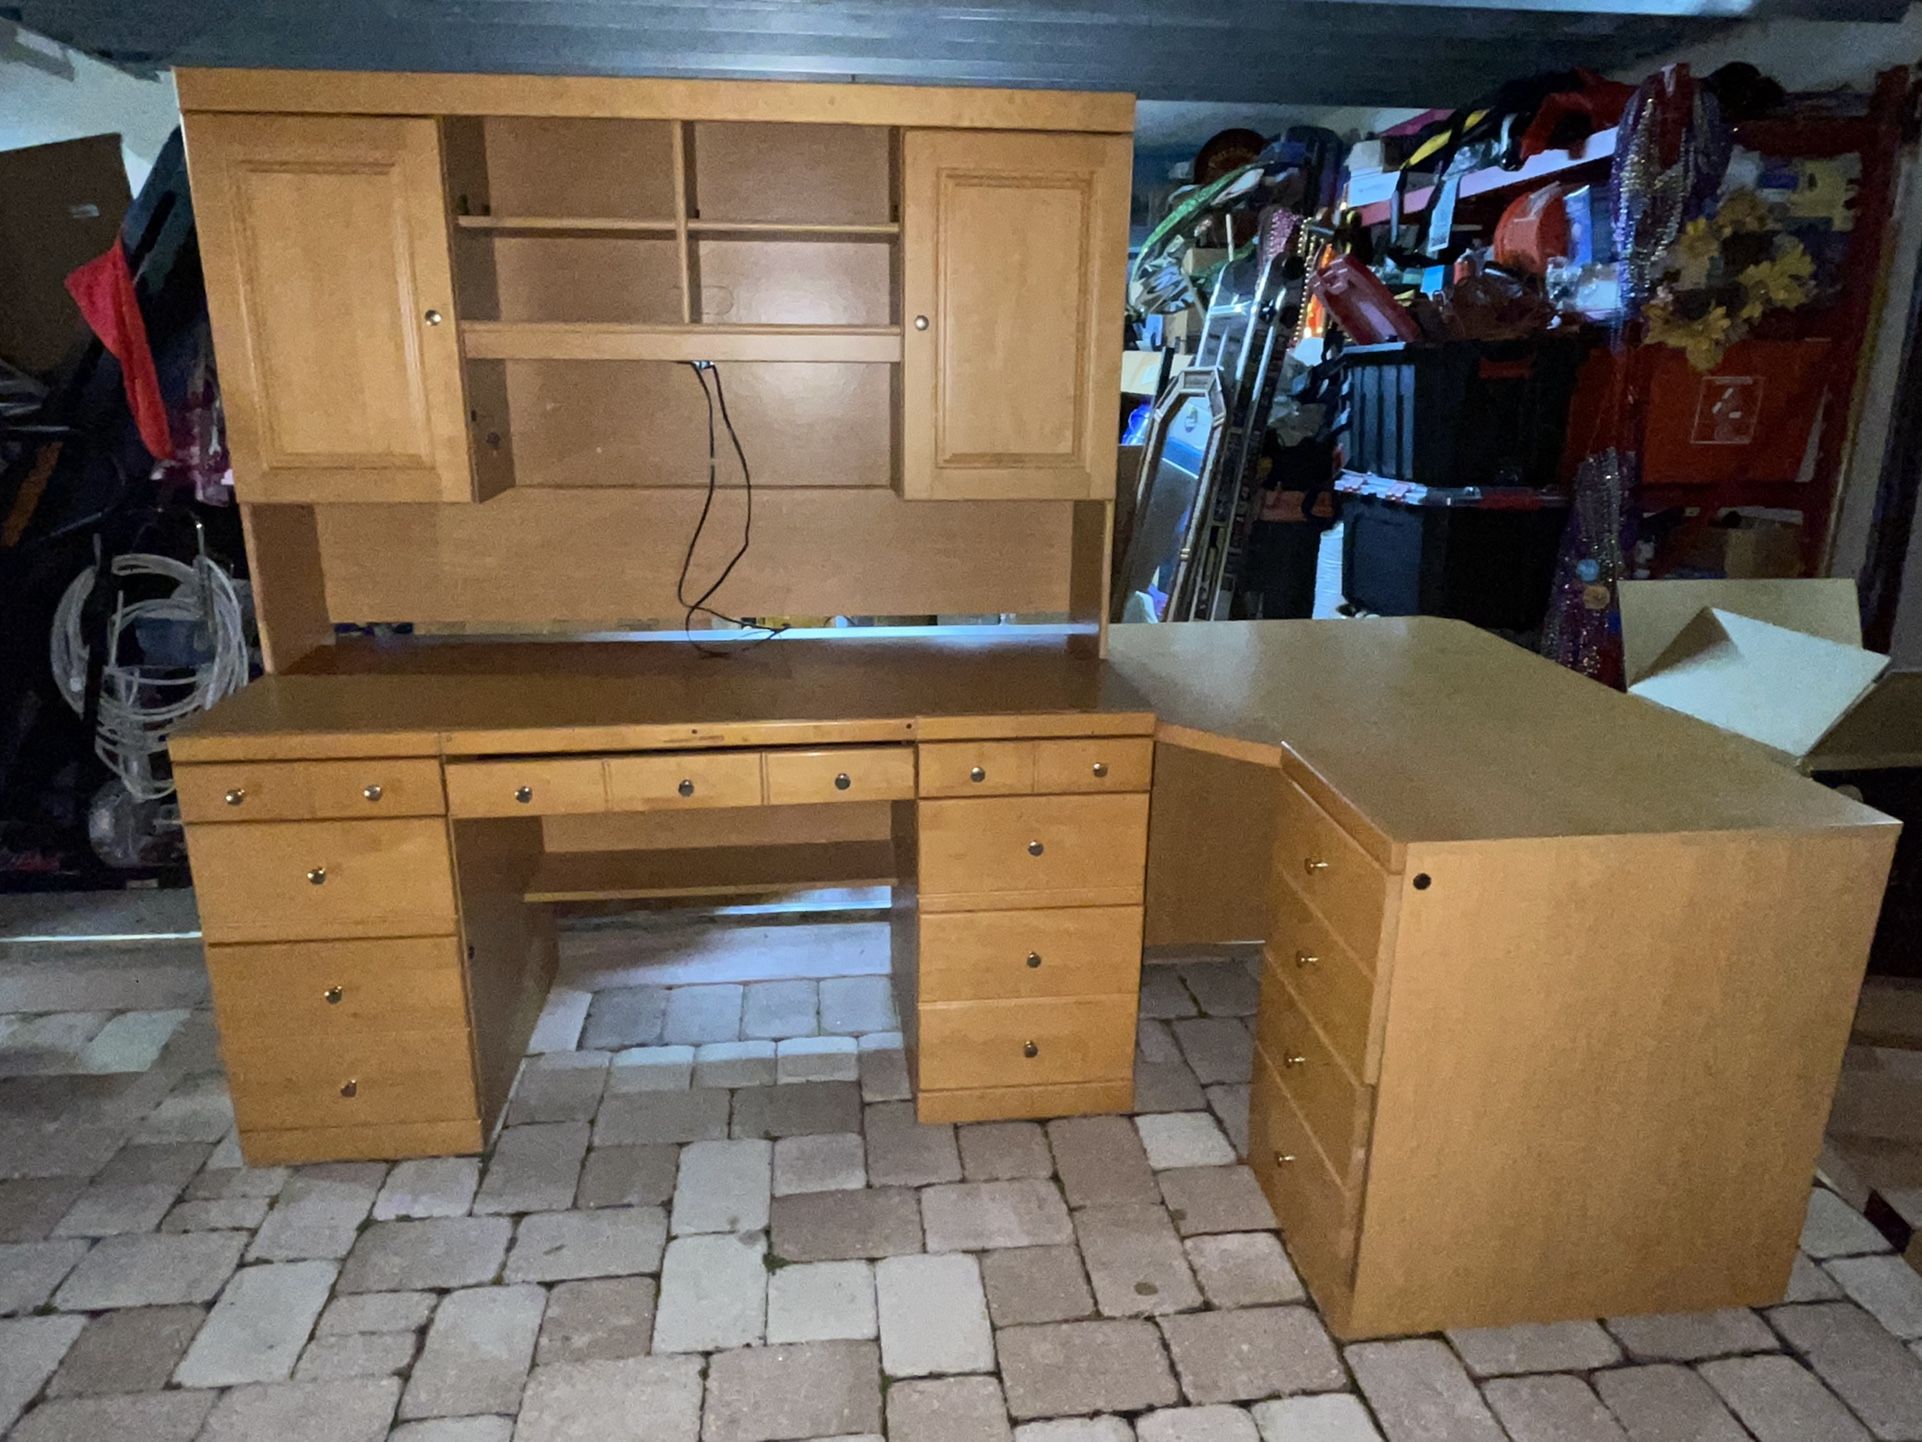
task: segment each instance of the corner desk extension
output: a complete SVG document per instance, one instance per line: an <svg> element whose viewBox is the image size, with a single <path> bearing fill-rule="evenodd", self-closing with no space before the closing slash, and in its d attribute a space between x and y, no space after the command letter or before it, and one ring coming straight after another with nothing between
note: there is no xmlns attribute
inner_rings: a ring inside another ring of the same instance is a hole
<svg viewBox="0 0 1922 1442"><path fill-rule="evenodd" d="M893 970L922 1120L961 1121L1129 1110L1141 950L1147 945L1263 943L1248 1158L1330 1323L1344 1336L1762 1303L1782 1296L1894 842L1896 825L1700 724L1610 691L1459 623L1423 620L1115 627L1105 662L1048 645L782 640L717 661L675 644L333 646L251 686L179 732L172 744L243 1151L254 1164L476 1152L496 1125L556 962L551 903L710 894L827 882L891 882Z"/></svg>

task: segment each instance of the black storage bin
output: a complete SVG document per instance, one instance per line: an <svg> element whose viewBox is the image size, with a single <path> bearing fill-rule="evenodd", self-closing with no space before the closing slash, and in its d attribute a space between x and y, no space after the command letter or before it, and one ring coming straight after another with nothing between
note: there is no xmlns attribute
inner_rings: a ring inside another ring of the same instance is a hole
<svg viewBox="0 0 1922 1442"><path fill-rule="evenodd" d="M1400 342L1347 348L1341 354L1348 419L1345 440L1349 470L1432 487L1503 486L1548 487L1558 481L1570 403L1586 346L1576 337L1544 337L1513 341Z"/></svg>
<svg viewBox="0 0 1922 1442"><path fill-rule="evenodd" d="M1490 629L1521 632L1535 629L1544 617L1568 510L1557 496L1486 496L1476 491L1441 492L1389 484L1350 475L1338 483L1343 527L1343 596L1361 610L1389 616L1425 615L1460 619Z"/></svg>

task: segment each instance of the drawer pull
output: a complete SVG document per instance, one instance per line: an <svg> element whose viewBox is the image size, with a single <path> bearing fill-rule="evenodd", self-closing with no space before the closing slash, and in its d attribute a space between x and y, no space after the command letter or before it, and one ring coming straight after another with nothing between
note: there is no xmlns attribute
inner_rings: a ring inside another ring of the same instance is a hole
<svg viewBox="0 0 1922 1442"><path fill-rule="evenodd" d="M1092 767L1092 774L1097 778L1105 778L1108 774L1108 767L1106 763L1101 761L1096 761Z"/></svg>
<svg viewBox="0 0 1922 1442"><path fill-rule="evenodd" d="M1277 1165L1292 1165L1297 1159L1295 1154L1282 1152L1276 1152L1275 1159Z"/></svg>
<svg viewBox="0 0 1922 1442"><path fill-rule="evenodd" d="M327 872L325 866L321 866L309 870L305 875L310 884L317 886L324 884L327 878Z"/></svg>
<svg viewBox="0 0 1922 1442"><path fill-rule="evenodd" d="M325 1002L330 1005L338 1005L342 1001L344 993L342 987L338 985L333 985L326 988L323 994Z"/></svg>
<svg viewBox="0 0 1922 1442"><path fill-rule="evenodd" d="M1295 1069L1304 1066L1307 1060L1305 1056L1300 1054L1287 1054L1282 1059L1284 1068Z"/></svg>
<svg viewBox="0 0 1922 1442"><path fill-rule="evenodd" d="M341 1084L339 1092L342 1097L350 1099L358 1095L358 1079L350 1078Z"/></svg>
<svg viewBox="0 0 1922 1442"><path fill-rule="evenodd" d="M517 803L524 804L532 803L533 795L533 787L525 785L521 785L514 790L514 799Z"/></svg>
<svg viewBox="0 0 1922 1442"><path fill-rule="evenodd" d="M1045 849L1043 844L1039 839L1029 841L1027 845L1027 850L1029 855L1036 857L1043 855Z"/></svg>
<svg viewBox="0 0 1922 1442"><path fill-rule="evenodd" d="M245 788L236 787L225 791L223 800L227 806L240 806L244 802L246 795Z"/></svg>
<svg viewBox="0 0 1922 1442"><path fill-rule="evenodd" d="M984 768L978 765L971 768L969 774L970 781L974 783L980 783L986 780L987 774Z"/></svg>
<svg viewBox="0 0 1922 1442"><path fill-rule="evenodd" d="M844 791L851 787L851 779L848 773L843 772L837 774L834 779L834 785L837 790Z"/></svg>
<svg viewBox="0 0 1922 1442"><path fill-rule="evenodd" d="M1298 970L1305 970L1319 964L1319 959L1317 955L1297 950L1295 961Z"/></svg>
<svg viewBox="0 0 1922 1442"><path fill-rule="evenodd" d="M1038 1044L1034 1041L1030 1040L1025 1043L1023 1047L1023 1055L1031 1059L1037 1057L1039 1051Z"/></svg>
<svg viewBox="0 0 1922 1442"><path fill-rule="evenodd" d="M695 782L690 778L682 778L678 784L677 791L683 797L692 797L695 792Z"/></svg>
<svg viewBox="0 0 1922 1442"><path fill-rule="evenodd" d="M1330 863L1324 859L1316 858L1307 858L1303 861L1306 874L1312 875L1327 871Z"/></svg>
<svg viewBox="0 0 1922 1442"><path fill-rule="evenodd" d="M1032 951L1027 954L1026 961L1027 967L1031 969L1039 969L1042 964L1042 957L1038 952Z"/></svg>
<svg viewBox="0 0 1922 1442"><path fill-rule="evenodd" d="M362 789L362 795L369 803L379 802L385 793L382 786L378 784L369 784Z"/></svg>

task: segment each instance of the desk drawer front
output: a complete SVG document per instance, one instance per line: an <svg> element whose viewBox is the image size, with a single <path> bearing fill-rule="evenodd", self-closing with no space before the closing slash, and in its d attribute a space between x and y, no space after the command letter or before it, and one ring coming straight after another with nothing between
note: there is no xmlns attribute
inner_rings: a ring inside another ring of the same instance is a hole
<svg viewBox="0 0 1922 1442"><path fill-rule="evenodd" d="M1030 741L997 741L926 744L919 747L919 794L925 797L978 797L1028 794L1034 792L1035 746Z"/></svg>
<svg viewBox="0 0 1922 1442"><path fill-rule="evenodd" d="M928 1002L1085 995L1137 995L1139 987L1143 921L1140 907L1076 907L1060 909L937 913L920 918L919 975L921 1000Z"/></svg>
<svg viewBox="0 0 1922 1442"><path fill-rule="evenodd" d="M971 897L979 907L1064 904L1139 905L1143 896L1148 796L1141 794L1117 796L1039 797L928 801L919 806L920 888L922 898Z"/></svg>
<svg viewBox="0 0 1922 1442"><path fill-rule="evenodd" d="M843 747L816 751L769 751L766 755L767 802L772 805L912 799L915 793L915 756L910 746L862 748Z"/></svg>
<svg viewBox="0 0 1922 1442"><path fill-rule="evenodd" d="M1387 877L1363 849L1297 786L1283 778L1277 826L1276 863L1279 876L1306 897L1356 954L1372 967L1381 936L1388 892Z"/></svg>
<svg viewBox="0 0 1922 1442"><path fill-rule="evenodd" d="M1380 1058L1374 1045L1375 980L1327 925L1316 915L1289 880L1274 887L1272 932L1265 948L1268 973L1264 988L1292 987L1355 1079L1373 1082L1378 1072Z"/></svg>
<svg viewBox="0 0 1922 1442"><path fill-rule="evenodd" d="M695 752L610 758L607 763L608 793L611 809L618 811L755 806L763 803L762 756L759 752Z"/></svg>
<svg viewBox="0 0 1922 1442"><path fill-rule="evenodd" d="M446 771L449 811L456 817L484 817L592 813L608 810L604 764L599 758L530 758L516 760L448 763Z"/></svg>
<svg viewBox="0 0 1922 1442"><path fill-rule="evenodd" d="M923 1004L919 1010L919 1086L932 1090L1123 1080L1132 1077L1136 1000L1135 995Z"/></svg>
<svg viewBox="0 0 1922 1442"><path fill-rule="evenodd" d="M1301 1115L1290 1100L1269 1059L1258 1048L1250 1100L1249 1164L1273 1207L1292 1256L1319 1292L1332 1285L1346 1290L1351 1278L1360 1206L1360 1189L1345 1187L1321 1155Z"/></svg>
<svg viewBox="0 0 1922 1442"><path fill-rule="evenodd" d="M454 931L455 908L446 823L438 818L384 821L259 823L245 826L197 826L188 828L189 854L204 936L210 943L448 934Z"/></svg>
<svg viewBox="0 0 1922 1442"><path fill-rule="evenodd" d="M1038 793L1143 792L1149 790L1152 776L1153 740L1147 737L1043 741L1035 743L1035 789Z"/></svg>
<svg viewBox="0 0 1922 1442"><path fill-rule="evenodd" d="M335 1042L293 1043L278 1038L264 1043L222 1041L237 1121L243 1132L463 1119L477 1115L472 1048L466 1031L390 1033Z"/></svg>
<svg viewBox="0 0 1922 1442"><path fill-rule="evenodd" d="M222 1036L245 1041L279 1036L302 1041L337 1041L375 1033L452 1030L468 1026L458 941L451 937L210 946L205 950Z"/></svg>
<svg viewBox="0 0 1922 1442"><path fill-rule="evenodd" d="M1311 1023L1287 981L1270 968L1262 992L1255 1037L1277 1071L1281 1085L1301 1113L1338 1175L1348 1178L1367 1140L1372 1090L1357 1085L1316 1027Z"/></svg>
<svg viewBox="0 0 1922 1442"><path fill-rule="evenodd" d="M175 777L183 820L192 823L439 815L445 811L438 761L426 757L357 761L214 763L176 766Z"/></svg>

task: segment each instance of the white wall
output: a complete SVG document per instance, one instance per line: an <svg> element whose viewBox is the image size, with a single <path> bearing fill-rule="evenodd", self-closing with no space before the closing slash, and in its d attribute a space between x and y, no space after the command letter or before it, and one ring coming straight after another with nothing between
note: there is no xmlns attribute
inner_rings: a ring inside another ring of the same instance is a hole
<svg viewBox="0 0 1922 1442"><path fill-rule="evenodd" d="M24 29L0 21L0 150L107 133L120 133L131 192L137 195L163 145L180 120L172 76L144 81Z"/></svg>

